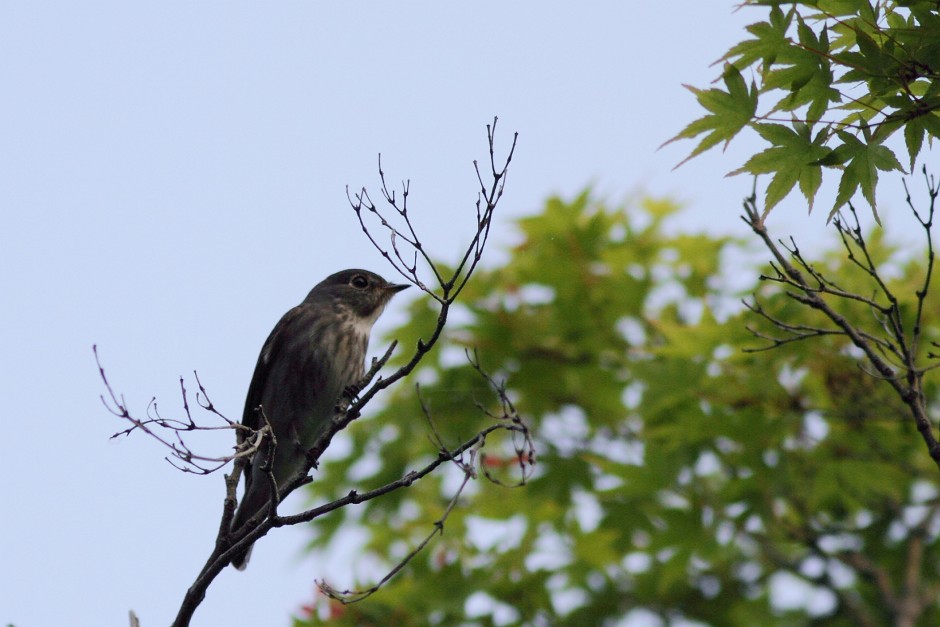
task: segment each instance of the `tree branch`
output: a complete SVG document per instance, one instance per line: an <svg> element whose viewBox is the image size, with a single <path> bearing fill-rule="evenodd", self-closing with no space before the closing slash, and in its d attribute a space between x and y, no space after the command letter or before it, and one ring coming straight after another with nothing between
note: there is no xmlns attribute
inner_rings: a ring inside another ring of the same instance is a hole
<svg viewBox="0 0 940 627"><path fill-rule="evenodd" d="M131 425L113 437L141 431L171 451L167 459L183 472L210 474L232 462L234 470L225 477L225 494L217 537L211 554L185 596L173 626L186 627L215 577L237 556L272 529L307 522L348 505L364 502L413 484L449 461L459 464L465 474L464 484L477 475L472 469L479 448L485 444L488 435L497 430L508 431L521 440L527 462L522 465L523 482L534 460L529 432L506 397L505 389L486 377L503 403L503 416L490 416L496 421L451 451L440 445L438 459L396 481L364 493L352 491L345 497L298 514L283 516L276 511L282 497L312 480L309 475L335 434L361 415L361 411L380 392L410 374L441 338L450 309L482 258L492 223L493 214L501 197L518 137L515 133L506 159L498 165L495 156L495 119L487 128L490 169L488 183L475 160L474 167L480 187L476 201L476 231L450 274L429 257L415 226L407 203L411 182L403 181L400 196L388 187L380 158L379 176L383 198L390 209L390 214L374 206L365 188L348 199L366 237L396 271L438 303L438 316L434 328L414 346L410 359L387 376L378 375L398 346L394 342L380 358L375 358L362 380L345 391L339 399L329 427L307 452L305 467L282 485L276 485L272 471L267 473L273 496L268 507L233 533L229 527L237 504L237 486L249 457L264 454L263 469L273 458L277 442L262 410L262 428L255 430L227 419L213 404L197 375L197 403L200 408L223 422L219 425L199 424L191 414L185 382L180 379L184 419L163 419L154 398L148 405L147 418L140 419L132 415L123 396L114 392L94 348L96 361L106 392L101 402L113 414ZM195 453L184 440L184 433L231 428L236 434L235 452L227 455L204 455ZM462 489L462 485L427 539L414 550L408 559L418 552L441 530ZM364 216L372 214L390 239L387 247L382 245ZM433 288L419 279L419 261L433 276L436 284ZM373 588L377 588L407 564L406 559ZM462 455L471 450L469 462L460 461Z"/></svg>
<svg viewBox="0 0 940 627"><path fill-rule="evenodd" d="M771 237L757 208L755 193L745 199L743 220L761 240L772 256L771 266L775 272L775 276L761 276L762 280L785 284L792 290L785 293L794 300L820 313L833 327L790 324L776 318L764 310L756 298L747 307L787 335L783 339L751 330L756 336L769 341L770 345L752 351L773 349L795 341L830 335L843 335L860 350L874 369L876 376L887 381L907 406L930 456L940 469L940 448L929 418L923 388L923 374L935 366L921 366L917 354L921 336L924 300L929 289L934 259L931 229L936 202L940 189L935 179L927 174L925 168L924 173L929 199L929 207L925 216L916 210L908 195L907 202L926 235L928 251L925 276L916 294L918 306L912 321L905 322L898 299L883 277L862 233L854 207L849 204L855 223L850 226L841 218L834 221L849 260L871 280L887 304L844 290L826 278L805 259L792 239L790 247L775 242ZM838 312L830 302L858 302L866 305L875 312L881 328L881 336L865 330Z"/></svg>

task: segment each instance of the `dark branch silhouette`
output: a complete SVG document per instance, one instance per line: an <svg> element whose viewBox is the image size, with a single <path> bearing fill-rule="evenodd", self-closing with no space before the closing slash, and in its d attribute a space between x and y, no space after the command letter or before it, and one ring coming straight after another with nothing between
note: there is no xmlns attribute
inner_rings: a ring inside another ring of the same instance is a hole
<svg viewBox="0 0 940 627"><path fill-rule="evenodd" d="M398 346L393 342L380 358L374 358L366 375L338 398L330 425L307 452L304 469L279 486L270 467L277 445L263 407L259 407L262 427L256 430L232 421L217 410L195 372L197 405L212 418L212 424L199 424L192 415L184 379L179 379L184 418L163 418L154 399L149 402L145 419L133 416L124 398L113 390L95 349L95 357L105 389L101 400L109 411L131 425L111 437L126 436L141 431L170 451L166 460L184 472L209 474L231 464L231 471L225 475L225 494L215 545L202 569L186 593L173 625L179 627L187 626L215 577L237 556L272 529L307 522L348 505L361 503L409 486L450 461L463 471L465 480L427 538L372 588L359 592L329 593L344 602L353 602L369 596L397 573L440 531L468 480L478 477L473 466L482 459L479 452L492 432L505 431L513 436L521 473L520 484L528 477L535 458L530 434L505 392L505 388L484 373L475 357L468 357L499 399L502 413L487 413L492 423L462 443L449 448L438 437L432 438L438 448L437 459L383 486L363 493L352 491L344 497L296 514L282 515L277 511L280 498L312 480L308 472L315 467L335 434L355 420L377 393L409 375L440 339L451 308L481 260L489 236L493 214L502 195L518 135L514 134L507 156L498 164L495 151L496 119L487 128L489 166L484 173L474 160L479 188L475 208L475 232L452 271L447 271L431 260L417 232L408 205L410 181L404 181L399 195L389 187L379 158L379 175L385 208L376 207L365 188L348 197L365 236L398 273L438 303L438 314L435 326L412 349L411 358L388 375L379 374ZM230 525L237 505L237 486L249 457L266 472L273 496L268 507L233 532ZM220 455L197 454L183 439L190 433L221 429L234 430L236 443L232 453ZM433 284L422 281L418 274L428 270L433 277ZM383 231L388 235L387 246L376 234ZM380 229L369 225L377 219Z"/></svg>
<svg viewBox="0 0 940 627"><path fill-rule="evenodd" d="M748 327L756 337L766 340L767 344L751 351L774 349L790 343L823 336L843 336L862 353L874 372L868 373L887 382L908 408L929 455L940 469L940 447L929 417L923 383L925 373L936 367L937 363L926 365L921 363L922 325L925 299L931 284L935 254L931 232L940 185L924 168L923 173L928 199L926 211L915 208L905 180L906 202L924 233L927 249L923 279L915 293L917 306L912 316L903 313L897 297L883 277L883 272L873 258L859 223L855 207L849 202L850 222L841 214L833 221L849 262L868 279L872 287L872 295L866 295L845 290L828 278L805 257L791 237L789 244L771 238L759 210L754 193L744 201L744 220L772 255L771 274L760 276L761 280L780 285L789 298L820 313L829 324L817 326L788 323L773 316L761 306L755 294L753 301L744 303L750 310L782 332L782 336L773 336ZM866 329L838 312L836 304L849 301L861 303L872 311L876 329ZM929 360L939 356L928 352Z"/></svg>

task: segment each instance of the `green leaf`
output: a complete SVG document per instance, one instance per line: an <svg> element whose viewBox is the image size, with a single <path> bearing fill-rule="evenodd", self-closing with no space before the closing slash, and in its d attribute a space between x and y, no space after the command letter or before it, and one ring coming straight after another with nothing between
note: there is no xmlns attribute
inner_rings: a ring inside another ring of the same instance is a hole
<svg viewBox="0 0 940 627"><path fill-rule="evenodd" d="M835 203L829 217L831 219L840 208L847 203L859 188L871 207L876 218L878 218L875 194L879 171L904 170L891 150L875 141L865 143L847 131L838 131L837 135L843 142L843 156L849 157L841 178Z"/></svg>
<svg viewBox="0 0 940 627"><path fill-rule="evenodd" d="M772 6L768 21L755 23L746 27L746 31L754 35L754 39L746 40L734 46L723 56L722 60L733 62L737 67L745 68L760 60L766 68L772 66L778 56L786 52L792 45L787 36L787 32L791 24L792 16L789 12L785 15L779 6Z"/></svg>
<svg viewBox="0 0 940 627"><path fill-rule="evenodd" d="M688 156L677 167L719 143L724 142L725 146L752 120L756 111L758 96L756 87L753 82L748 86L740 72L733 65L727 64L723 76L727 91L717 89L701 90L686 84L686 88L695 93L699 103L709 114L691 123L677 135L662 145L666 145L679 139L696 137L704 133L708 133Z"/></svg>
<svg viewBox="0 0 940 627"><path fill-rule="evenodd" d="M811 206L822 183L825 166L842 169L834 206L834 212L860 190L877 217L875 198L879 172L898 169L892 147L860 151L835 138L834 130L853 128L863 144L885 146L890 135L902 131L911 168L923 150L925 137L940 137L940 126L934 114L940 110L940 80L935 80L940 63L940 13L930 0L889 0L875 3L868 0L803 0L787 4L773 0L749 0L744 4L763 7L767 17L746 27L748 36L731 47L722 59L733 63L738 70L751 69L756 79L751 85L755 103L772 103L763 110L743 108L748 98L731 95L734 89L702 91L689 86L708 114L692 122L672 140L698 138L698 144L685 161L733 137L746 126L758 127L760 121L776 122L780 111L814 126L825 127L825 150L807 165L792 159L794 152L772 150L754 155L734 172L761 172L772 175L765 199L770 210L798 184ZM739 118L720 108L719 96L738 105ZM782 145L772 141L772 149Z"/></svg>
<svg viewBox="0 0 940 627"><path fill-rule="evenodd" d="M908 121L904 127L904 133L905 143L907 147L910 161L910 170L913 171L916 159L920 152L923 144L924 137L927 133L926 126L926 120L922 118L916 118Z"/></svg>
<svg viewBox="0 0 940 627"><path fill-rule="evenodd" d="M813 138L810 126L795 121L791 128L778 124L755 124L754 129L773 146L753 156L740 168L730 173L733 175L747 173L755 175L773 173L773 177L765 192L765 212L768 212L786 196L798 182L811 210L822 179L820 160L826 157L827 149L824 144L827 137L825 130L821 130Z"/></svg>

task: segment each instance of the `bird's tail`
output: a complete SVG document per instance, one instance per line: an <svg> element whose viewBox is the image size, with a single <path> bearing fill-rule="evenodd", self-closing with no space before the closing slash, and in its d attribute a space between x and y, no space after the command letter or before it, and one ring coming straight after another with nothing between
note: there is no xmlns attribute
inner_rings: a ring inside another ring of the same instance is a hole
<svg viewBox="0 0 940 627"><path fill-rule="evenodd" d="M237 570L242 571L247 567L251 554L253 547L253 543L243 552L238 554L232 560L232 564Z"/></svg>
<svg viewBox="0 0 940 627"><path fill-rule="evenodd" d="M230 529L233 532L238 530L249 520L265 506L265 495L257 491L249 490L244 496L233 518ZM244 570L247 566L253 546L253 544L242 552L236 555L232 560L232 565L238 570Z"/></svg>

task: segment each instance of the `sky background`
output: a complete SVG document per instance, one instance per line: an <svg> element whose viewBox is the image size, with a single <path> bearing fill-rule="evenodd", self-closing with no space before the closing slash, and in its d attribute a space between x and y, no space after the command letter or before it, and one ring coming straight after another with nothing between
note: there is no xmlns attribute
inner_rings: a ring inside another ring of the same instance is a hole
<svg viewBox="0 0 940 627"><path fill-rule="evenodd" d="M418 228L435 256L451 262L472 234L476 185L471 160L486 158L485 125L498 115L498 149L506 150L514 130L520 139L496 220L491 263L513 239L512 218L536 212L551 193L571 197L588 185L614 205L644 193L676 197L688 206L675 228L745 233L737 217L750 180L722 177L760 146L745 137L723 154L715 150L673 172L693 144L656 148L702 112L681 83L706 86L720 71L711 65L762 14L723 2L502 2L446 3L46 2L0 3L0 341L5 359L0 391L5 404L3 506L0 534L0 623L26 627L53 625L125 625L131 608L147 627L167 625L211 549L222 501L222 475L185 476L163 461L164 451L142 434L112 442L108 436L126 426L105 411L91 345L96 344L113 386L139 415L154 395L166 416L179 410L178 378L197 369L218 408L238 419L259 348L277 319L324 276L350 266L391 274L363 236L346 200L345 185L377 191L376 157L380 151L390 181L411 178L411 205ZM354 554L314 559L303 554L304 529L277 530L259 543L246 572L224 571L211 588L192 625L288 625L291 613L314 595L314 577L347 582ZM810 217L796 198L780 205L769 223L780 232L815 237L823 230L827 206ZM405 298L398 298L376 328L378 334L400 320ZM230 442L212 438L192 444L223 453Z"/></svg>

